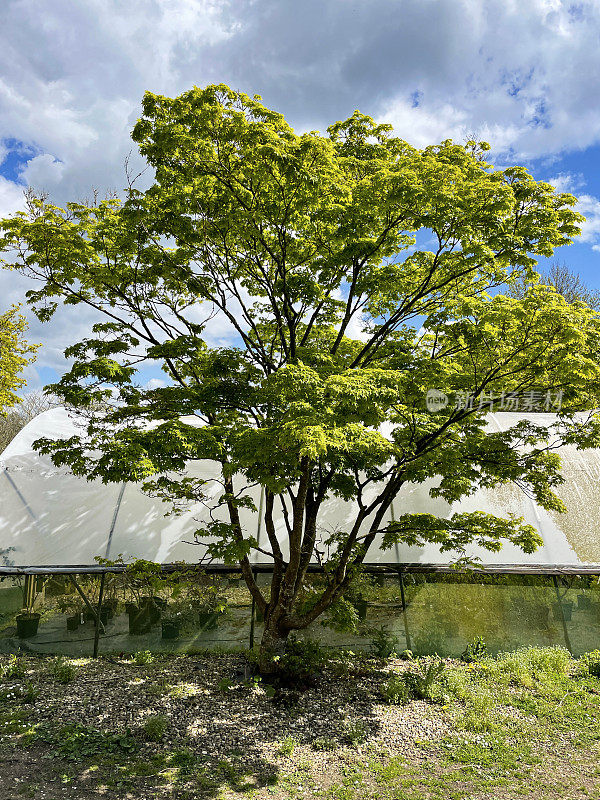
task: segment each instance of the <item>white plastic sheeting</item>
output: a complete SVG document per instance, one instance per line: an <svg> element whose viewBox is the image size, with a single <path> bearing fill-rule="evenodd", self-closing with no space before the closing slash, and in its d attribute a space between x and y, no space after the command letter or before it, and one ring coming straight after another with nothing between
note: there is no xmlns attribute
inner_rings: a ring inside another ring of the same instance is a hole
<svg viewBox="0 0 600 800"><path fill-rule="evenodd" d="M194 543L194 533L214 513L210 501L194 506L181 516L166 516L167 505L146 495L134 484L103 484L74 477L68 470L55 467L49 458L33 451L32 442L41 437L67 438L77 431L75 418L60 407L40 414L19 433L0 457L0 567L43 567L96 566L95 557L143 558L166 564L182 561L197 563L204 556L205 547ZM406 485L393 502L395 517L403 513L432 513L446 518L456 511L481 510L504 517L511 511L538 528L545 545L529 556L513 545L505 545L498 554L473 547L467 554L484 565L586 567L600 564L600 451L578 451L570 446L561 448L566 483L559 492L569 507L566 514L548 513L515 487L481 491L452 505L429 496L430 484ZM442 553L434 546L419 548L400 546L382 552L375 541L365 561L372 564L450 564L457 554ZM320 519L321 534L349 527L356 510L354 503L332 499L325 503ZM207 494L216 498L221 490L216 462L203 461L190 464L189 473L208 479ZM258 537L260 546L268 550L268 542L255 513L241 509L242 522L247 533ZM515 424L525 414L499 413L490 416L492 425L501 431ZM287 536L280 512L275 524L285 557ZM552 425L553 415L531 415L536 423ZM268 557L256 552L252 557L255 564L271 564ZM249 490L258 509L260 503L259 487Z"/></svg>

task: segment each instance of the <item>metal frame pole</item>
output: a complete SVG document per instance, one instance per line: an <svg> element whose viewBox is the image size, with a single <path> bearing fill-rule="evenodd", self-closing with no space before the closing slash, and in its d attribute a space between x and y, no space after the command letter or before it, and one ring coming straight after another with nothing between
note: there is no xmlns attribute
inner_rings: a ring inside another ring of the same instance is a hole
<svg viewBox="0 0 600 800"><path fill-rule="evenodd" d="M256 614L256 602L254 596L252 596L251 607L250 633L250 641L249 639L250 646L251 651L254 646L255 618ZM254 581L256 578L256 574L253 569L252 574Z"/></svg>
<svg viewBox="0 0 600 800"><path fill-rule="evenodd" d="M94 638L93 657L95 660L98 656L99 641L101 621L101 615L104 591L106 575L103 571L100 581L99 596L98 605ZM103 632L104 630L104 626L102 626Z"/></svg>
<svg viewBox="0 0 600 800"><path fill-rule="evenodd" d="M558 579L554 574L553 579L557 600L559 606L561 618L565 641L567 648L572 655L573 653L563 608L562 601L559 590Z"/></svg>
<svg viewBox="0 0 600 800"><path fill-rule="evenodd" d="M412 646L410 634L408 625L407 610L407 606L405 598L405 593L403 576L403 572L401 569L398 574L399 574L399 578L401 594L401 598L403 614L403 619L405 631L405 635L408 649L412 651Z"/></svg>

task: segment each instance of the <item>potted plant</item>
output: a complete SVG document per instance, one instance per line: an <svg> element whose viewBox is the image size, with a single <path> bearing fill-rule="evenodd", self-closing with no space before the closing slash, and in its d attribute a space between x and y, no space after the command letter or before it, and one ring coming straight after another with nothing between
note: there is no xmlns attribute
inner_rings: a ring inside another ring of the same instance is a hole
<svg viewBox="0 0 600 800"><path fill-rule="evenodd" d="M119 565L125 567L120 577L126 599L125 608L129 618L129 633L135 635L147 633L152 626L160 620L162 611L166 607L167 601L159 593L168 583L161 577L161 565L141 558L127 564L120 555L116 560L110 561L99 558L95 559L103 566ZM117 605L116 599L112 598L112 602L107 600L108 615L115 612ZM113 586L117 584L115 579Z"/></svg>
<svg viewBox="0 0 600 800"><path fill-rule="evenodd" d="M161 628L162 638L166 640L174 640L178 638L180 634L180 628L181 620L175 615L168 618L162 619Z"/></svg>
<svg viewBox="0 0 600 800"><path fill-rule="evenodd" d="M112 619L115 615L117 610L118 604L118 599L115 597L110 597L103 600L103 609L106 608L108 615L108 619Z"/></svg>
<svg viewBox="0 0 600 800"><path fill-rule="evenodd" d="M179 628L196 632L199 626L202 631L211 630L217 627L219 618L224 614L227 607L227 599L222 593L222 581L217 577L210 577L196 569L188 569L173 575L169 583L171 591L172 602L168 619L179 623Z"/></svg>
<svg viewBox="0 0 600 800"><path fill-rule="evenodd" d="M573 601L567 601L563 600L561 601L557 601L552 604L554 618L557 620L561 620L561 616L566 621L570 621L572 618L572 613L574 605Z"/></svg>
<svg viewBox="0 0 600 800"><path fill-rule="evenodd" d="M590 610L592 607L592 601L590 596L586 594L578 594L577 599L578 609L583 610Z"/></svg>
<svg viewBox="0 0 600 800"><path fill-rule="evenodd" d="M225 612L227 605L227 598L218 595L218 587L212 585L200 601L198 611L198 621L202 630L214 630L218 625L219 617Z"/></svg>
<svg viewBox="0 0 600 800"><path fill-rule="evenodd" d="M37 635L41 614L34 611L33 608L33 600L31 600L16 617L17 636L20 638L30 638Z"/></svg>
<svg viewBox="0 0 600 800"><path fill-rule="evenodd" d="M71 594L64 594L57 600L57 607L59 611L67 615L66 620L67 629L72 632L78 629L82 622L82 601L78 596Z"/></svg>

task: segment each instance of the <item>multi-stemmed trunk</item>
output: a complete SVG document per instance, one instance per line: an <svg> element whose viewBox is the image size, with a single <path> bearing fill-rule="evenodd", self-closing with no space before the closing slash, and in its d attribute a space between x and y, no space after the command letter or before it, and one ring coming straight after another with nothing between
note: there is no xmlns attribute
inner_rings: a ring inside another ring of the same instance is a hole
<svg viewBox="0 0 600 800"><path fill-rule="evenodd" d="M389 480L376 500L368 506L362 502L347 538L340 549L335 568L328 574L328 584L309 612L300 612L297 606L314 552L317 534L317 519L320 507L327 493L328 479L322 479L314 486L311 480L310 464L306 458L300 461L301 471L295 495L293 495L291 521L287 517L289 555L285 560L277 538L273 515L275 495L267 490L264 517L265 526L274 559L270 595L268 600L263 596L256 582L248 556L240 561L242 573L258 609L264 617L264 629L259 649L258 664L261 675L274 675L280 672L282 660L290 632L305 629L343 595L354 576L359 570L365 555L381 527L386 512L401 483L397 476ZM228 500L231 523L238 542L244 541L237 508L232 501ZM230 498L234 496L232 478L225 478L225 486ZM363 525L370 516L367 532L361 536L361 548L356 548ZM333 471L325 478L331 478Z"/></svg>

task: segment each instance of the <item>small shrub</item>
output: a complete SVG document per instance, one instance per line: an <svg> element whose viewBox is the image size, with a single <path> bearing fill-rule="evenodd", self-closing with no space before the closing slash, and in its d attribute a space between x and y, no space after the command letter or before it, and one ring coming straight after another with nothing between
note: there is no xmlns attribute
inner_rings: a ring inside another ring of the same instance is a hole
<svg viewBox="0 0 600 800"><path fill-rule="evenodd" d="M327 652L319 643L311 640L305 640L290 638L287 643L285 651L280 661L281 674L284 680L294 685L308 683L314 678L330 659Z"/></svg>
<svg viewBox="0 0 600 800"><path fill-rule="evenodd" d="M588 675L600 678L600 650L595 650L585 654L579 659L578 670L579 674L584 676Z"/></svg>
<svg viewBox="0 0 600 800"><path fill-rule="evenodd" d="M391 674L388 678L380 687L380 691L382 696L388 704L399 705L404 705L410 700L410 693L409 688L403 676L395 674Z"/></svg>
<svg viewBox="0 0 600 800"><path fill-rule="evenodd" d="M7 663L0 666L0 680L10 680L14 678L22 678L26 673L26 666L24 660L13 654L10 655Z"/></svg>
<svg viewBox="0 0 600 800"><path fill-rule="evenodd" d="M154 657L149 649L144 651L137 651L134 655L134 662L138 665L143 665L152 663L154 661Z"/></svg>
<svg viewBox="0 0 600 800"><path fill-rule="evenodd" d="M438 662L432 661L420 664L417 671L413 671L405 672L403 677L411 695L417 699L428 700L434 699L434 688L436 683L438 683L445 670L445 665L441 658Z"/></svg>
<svg viewBox="0 0 600 800"><path fill-rule="evenodd" d="M383 659L387 659L396 654L399 648L399 643L398 638L382 627L373 630L370 644L370 648L373 654L378 658Z"/></svg>
<svg viewBox="0 0 600 800"><path fill-rule="evenodd" d="M76 668L67 660L61 656L54 661L51 667L51 671L52 675L57 682L64 684L72 683L76 676Z"/></svg>
<svg viewBox="0 0 600 800"><path fill-rule="evenodd" d="M461 655L461 659L466 663L470 663L479 661L487 655L487 646L482 636L474 638L472 642L468 644Z"/></svg>
<svg viewBox="0 0 600 800"><path fill-rule="evenodd" d="M399 653L399 658L403 660L409 660L413 661L414 657L412 650L408 649L405 649Z"/></svg>
<svg viewBox="0 0 600 800"><path fill-rule="evenodd" d="M159 714L148 717L145 721L142 727L145 738L150 741L157 742L161 741L169 725L169 720L164 714Z"/></svg>

